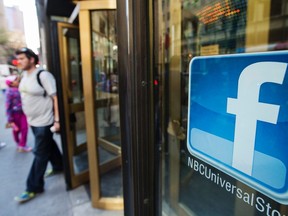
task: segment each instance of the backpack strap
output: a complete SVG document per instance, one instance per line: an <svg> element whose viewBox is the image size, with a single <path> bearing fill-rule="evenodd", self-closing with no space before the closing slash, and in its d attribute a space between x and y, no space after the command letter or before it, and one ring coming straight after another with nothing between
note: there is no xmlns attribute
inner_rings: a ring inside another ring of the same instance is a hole
<svg viewBox="0 0 288 216"><path fill-rule="evenodd" d="M47 93L43 86L41 82L40 77L41 72L46 71L42 69L43 70L39 70L37 74L37 80L38 84L42 87L44 91L43 96L46 97L47 95Z"/></svg>

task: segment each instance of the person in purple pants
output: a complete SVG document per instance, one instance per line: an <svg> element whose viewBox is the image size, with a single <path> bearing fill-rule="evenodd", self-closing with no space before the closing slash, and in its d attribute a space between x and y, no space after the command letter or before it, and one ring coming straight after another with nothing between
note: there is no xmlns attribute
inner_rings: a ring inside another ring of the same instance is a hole
<svg viewBox="0 0 288 216"><path fill-rule="evenodd" d="M6 112L8 123L8 127L12 127L13 137L14 139L17 144L17 148L18 152L29 152L33 149L25 144L27 143L28 125L27 120L25 115L22 109L22 106L20 93L18 89L19 83L19 76L13 75L6 77L6 83L8 87L5 92L6 96Z"/></svg>

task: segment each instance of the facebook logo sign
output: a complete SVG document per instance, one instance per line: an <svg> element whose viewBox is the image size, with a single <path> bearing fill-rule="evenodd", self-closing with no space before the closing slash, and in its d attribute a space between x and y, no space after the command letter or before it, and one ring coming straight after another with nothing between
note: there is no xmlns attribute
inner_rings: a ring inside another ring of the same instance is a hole
<svg viewBox="0 0 288 216"><path fill-rule="evenodd" d="M189 68L190 75L189 80L189 97L187 139L187 146L190 153L204 161L282 204L288 204L288 87L288 52L279 52L229 55L206 57L197 57L192 59Z"/></svg>

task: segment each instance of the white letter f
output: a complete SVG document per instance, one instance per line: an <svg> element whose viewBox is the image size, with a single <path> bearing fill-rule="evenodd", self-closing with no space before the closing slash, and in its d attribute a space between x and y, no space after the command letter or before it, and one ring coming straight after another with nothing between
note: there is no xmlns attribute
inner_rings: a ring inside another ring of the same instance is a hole
<svg viewBox="0 0 288 216"><path fill-rule="evenodd" d="M238 99L228 98L227 103L227 112L236 115L234 142L233 157L232 166L237 169L249 175L252 175L253 162L255 141L257 120L277 124L278 115L280 106L266 103L258 102L259 99L260 87L263 83L269 82L273 83L282 84L285 75L287 64L278 62L260 62L248 66L244 69L239 78L238 85Z"/></svg>

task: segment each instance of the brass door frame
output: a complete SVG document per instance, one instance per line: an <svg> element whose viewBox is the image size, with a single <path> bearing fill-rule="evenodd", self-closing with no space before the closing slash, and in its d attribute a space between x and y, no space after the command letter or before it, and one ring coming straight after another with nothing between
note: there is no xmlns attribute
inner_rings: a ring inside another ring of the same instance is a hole
<svg viewBox="0 0 288 216"><path fill-rule="evenodd" d="M109 143L98 140L97 130L97 126L95 121L96 117L96 108L102 103L95 103L95 91L93 79L92 62L92 47L91 20L90 11L101 10L109 10L113 9L116 10L116 0L97 0L93 1L78 1L80 8L79 15L80 37L80 41L83 76L83 80L85 104L85 113L87 133L87 143L89 151L88 152L90 176L90 182L92 206L98 208L106 209L123 210L123 198L102 198L100 192L100 179L99 174L108 171L111 167L118 166L121 162L121 150L119 149L120 156L105 164L101 165L99 164L98 155L98 145L101 144L109 148ZM112 147L114 151L116 149Z"/></svg>
<svg viewBox="0 0 288 216"><path fill-rule="evenodd" d="M75 137L73 133L70 129L70 114L74 113L83 109L84 103L72 104L69 103L68 81L69 76L68 69L69 71L68 60L68 55L67 50L68 46L66 38L63 34L63 29L79 29L79 27L73 24L57 22L57 27L59 47L59 51L61 71L62 92L63 96L64 116L65 125L66 125L65 131L67 135L67 149L69 164L69 170L71 175L70 180L71 178L71 187L74 188L83 184L84 183L89 181L89 174L88 170L80 173L76 174L74 170L73 155L74 157L75 152L81 152L83 149L83 145L77 147L75 143L76 143Z"/></svg>

